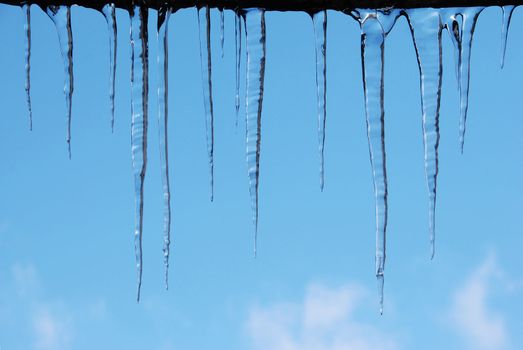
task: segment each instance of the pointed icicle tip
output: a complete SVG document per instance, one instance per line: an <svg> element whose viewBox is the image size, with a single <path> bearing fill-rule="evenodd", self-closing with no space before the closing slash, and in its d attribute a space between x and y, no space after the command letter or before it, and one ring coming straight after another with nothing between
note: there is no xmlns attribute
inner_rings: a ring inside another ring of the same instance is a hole
<svg viewBox="0 0 523 350"><path fill-rule="evenodd" d="M265 68L266 48L265 13L263 9L250 9L245 12L247 51L246 117L246 145L247 165L249 181L249 189L251 201L252 216L254 226L255 244L257 240L258 218L258 199L259 177L261 134L261 123L263 100Z"/></svg>
<svg viewBox="0 0 523 350"><path fill-rule="evenodd" d="M66 100L66 140L68 149L69 159L71 158L71 145L70 147L71 133L72 105L72 97L74 90L73 61L73 41L71 23L71 10L70 6L62 5L47 5L46 12L53 22L57 30L61 53L64 63L64 71L65 75L64 92Z"/></svg>
<svg viewBox="0 0 523 350"><path fill-rule="evenodd" d="M376 11L361 10L363 15L361 21L361 48L366 121L370 160L372 170L374 189L376 224L375 271L378 278L379 298L381 307L383 296L383 275L385 266L388 207L387 201L388 195L385 143L384 104L384 56L385 34L384 28L376 16Z"/></svg>
<svg viewBox="0 0 523 350"><path fill-rule="evenodd" d="M440 10L428 8L422 9L410 9L406 11L416 53L420 77L420 89L421 97L425 176L428 192L429 242L430 240L431 260L434 255L435 223L435 212L437 188L438 164L438 154L440 135L439 122L442 76L442 48L441 33L443 26L441 21Z"/></svg>
<svg viewBox="0 0 523 350"><path fill-rule="evenodd" d="M158 12L158 48L157 53L158 79L158 118L160 149L160 157L164 212L163 219L163 228L164 240L163 251L165 274L165 287L167 291L169 287L169 263L171 235L171 215L169 171L168 152L168 32L171 9L167 6L162 6Z"/></svg>
<svg viewBox="0 0 523 350"><path fill-rule="evenodd" d="M501 55L500 68L503 69L505 61L506 49L508 36L510 25L511 19L515 6L513 5L506 5L501 7L502 9L502 14L501 37Z"/></svg>
<svg viewBox="0 0 523 350"><path fill-rule="evenodd" d="M136 5L129 9L131 26L130 34L131 54L131 111L132 115L131 136L132 164L134 180L135 214L134 233L135 255L137 272L137 287L138 291L137 300L139 301L143 266L142 251L143 215L144 197L144 183L147 166L148 94L148 8Z"/></svg>
<svg viewBox="0 0 523 350"><path fill-rule="evenodd" d="M473 37L478 17L484 7L468 7L460 10L460 12L462 19L460 31L461 33L461 40L459 50L459 81L460 103L459 141L459 145L460 153L463 154L465 133L468 108L469 94L470 72L470 62Z"/></svg>
<svg viewBox="0 0 523 350"><path fill-rule="evenodd" d="M210 200L212 203L214 196L214 119L213 106L212 83L211 39L210 38L211 29L210 12L209 6L205 6L197 9L198 13L199 38L200 50L200 56L202 80L203 97L204 101L206 137L210 178Z"/></svg>
<svg viewBox="0 0 523 350"><path fill-rule="evenodd" d="M326 41L327 37L327 14L326 9L315 13L312 15L314 31L315 43L316 69L317 111L318 109L318 139L319 143L320 173L320 189L323 193L324 187L324 157L325 137L326 115L326 94L327 88L326 71L327 67L326 60L326 55L327 45Z"/></svg>
<svg viewBox="0 0 523 350"><path fill-rule="evenodd" d="M110 67L109 74L109 93L110 107L111 117L110 122L111 128L111 132L114 133L115 113L115 79L116 69L117 47L117 24L115 10L115 3L110 3L103 6L101 11L107 23L109 36L109 63Z"/></svg>
<svg viewBox="0 0 523 350"><path fill-rule="evenodd" d="M31 6L28 2L22 1L22 10L25 20L24 28L25 34L24 38L25 54L25 81L26 101L28 110L29 122L29 130L32 131L33 127L32 116L31 89L31 81L30 76L31 66L30 62L31 56Z"/></svg>
<svg viewBox="0 0 523 350"><path fill-rule="evenodd" d="M235 104L236 118L235 125L237 128L239 119L240 99L240 72L242 44L242 29L241 18L238 9L235 12L235 63L236 69L235 73L236 83Z"/></svg>

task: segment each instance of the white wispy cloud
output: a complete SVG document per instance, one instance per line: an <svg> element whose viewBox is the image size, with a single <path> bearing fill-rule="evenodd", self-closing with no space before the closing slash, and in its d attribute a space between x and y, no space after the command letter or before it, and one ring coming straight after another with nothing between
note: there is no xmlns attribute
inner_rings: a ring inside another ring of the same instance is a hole
<svg viewBox="0 0 523 350"><path fill-rule="evenodd" d="M453 302L450 312L450 320L453 327L472 349L479 350L495 350L508 349L510 344L508 331L505 320L502 314L489 304L489 296L495 283L500 282L503 273L497 265L494 256L491 255L474 271L456 291L454 295Z"/></svg>
<svg viewBox="0 0 523 350"><path fill-rule="evenodd" d="M31 330L30 337L33 343L32 348L40 350L54 350L58 349L63 350L69 349L73 338L73 318L67 307L61 302L55 298L50 299L45 297L44 289L36 267L30 263L17 263L12 266L11 270L13 281L17 304L24 306L16 309L17 317L26 330Z"/></svg>
<svg viewBox="0 0 523 350"><path fill-rule="evenodd" d="M330 288L321 284L312 284L307 289L304 299L298 302L278 303L267 306L255 306L251 308L246 326L248 335L255 349L288 350L393 350L398 349L398 344L395 338L372 325L357 319L355 312L360 302L365 301L367 293L360 285L347 285L337 288Z"/></svg>
<svg viewBox="0 0 523 350"><path fill-rule="evenodd" d="M33 326L35 334L35 348L43 350L68 349L72 339L71 318L61 313L48 309L50 308L44 307L34 313L33 320Z"/></svg>

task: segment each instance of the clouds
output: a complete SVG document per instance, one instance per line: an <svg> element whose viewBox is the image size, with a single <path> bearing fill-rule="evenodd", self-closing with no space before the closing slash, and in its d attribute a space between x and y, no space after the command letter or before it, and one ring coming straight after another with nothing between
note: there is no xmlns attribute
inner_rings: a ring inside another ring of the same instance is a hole
<svg viewBox="0 0 523 350"><path fill-rule="evenodd" d="M35 348L43 350L60 349L65 349L69 348L72 339L71 318L61 313L51 310L46 306L35 312L33 318L33 326L35 334Z"/></svg>
<svg viewBox="0 0 523 350"><path fill-rule="evenodd" d="M499 282L502 272L497 265L493 256L489 256L465 281L455 292L450 312L450 319L454 330L469 344L472 349L483 350L497 350L509 348L509 335L505 319L503 315L492 307L488 302L488 298L496 282Z"/></svg>
<svg viewBox="0 0 523 350"><path fill-rule="evenodd" d="M251 308L246 326L248 335L252 342L254 349L289 350L369 350L373 349L388 350L398 349L398 344L394 337L380 330L374 326L357 319L355 312L359 304L369 299L365 289L357 285L347 285L337 288L330 288L321 284L313 284L308 287L303 300L298 302L278 303L263 307L259 306Z"/></svg>

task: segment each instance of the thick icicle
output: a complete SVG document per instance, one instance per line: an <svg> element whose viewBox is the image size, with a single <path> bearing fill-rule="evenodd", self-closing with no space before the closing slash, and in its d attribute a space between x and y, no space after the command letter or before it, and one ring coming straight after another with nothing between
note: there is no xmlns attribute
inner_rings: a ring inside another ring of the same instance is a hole
<svg viewBox="0 0 523 350"><path fill-rule="evenodd" d="M25 34L24 41L25 39L25 71L26 75L25 84L26 98L28 110L29 118L29 129L32 130L32 109L30 88L31 84L30 77L31 64L30 66L31 50L31 14L30 10L31 6L29 3L24 1L22 4L22 9L25 20L24 28Z"/></svg>
<svg viewBox="0 0 523 350"><path fill-rule="evenodd" d="M198 9L198 19L199 31L200 51L202 80L205 114L207 148L209 160L210 180L211 193L210 196L211 201L213 201L214 165L214 117L213 110L212 87L212 74L211 51L210 30L211 32L210 11L208 6L203 7Z"/></svg>
<svg viewBox="0 0 523 350"><path fill-rule="evenodd" d="M246 126L247 162L249 181L249 185L255 232L254 243L254 253L256 257L257 240L258 212L259 163L260 159L261 129L261 120L263 99L266 49L265 13L263 9L249 9L245 11L246 29L247 55L247 77L246 100Z"/></svg>
<svg viewBox="0 0 523 350"><path fill-rule="evenodd" d="M435 213L438 167L438 149L440 136L439 129L439 117L442 77L442 46L441 42L442 24L438 10L426 8L407 10L407 14L416 52L420 76L421 103L422 109L422 124L426 179L429 195L429 233L431 253L431 259L434 255L435 227Z"/></svg>
<svg viewBox="0 0 523 350"><path fill-rule="evenodd" d="M117 25L115 13L115 3L110 3L103 6L102 12L107 22L108 27L109 39L110 72L110 82L109 93L111 113L111 131L114 132L115 108L115 80L116 68L117 46Z"/></svg>
<svg viewBox="0 0 523 350"><path fill-rule="evenodd" d="M224 25L225 21L224 16L224 12L223 8L221 8L219 9L220 15L220 36L221 52L221 56L223 59L224 55Z"/></svg>
<svg viewBox="0 0 523 350"><path fill-rule="evenodd" d="M46 11L49 17L51 18L55 25L57 30L60 46L61 54L63 58L64 62L65 78L64 91L66 98L66 110L67 130L66 139L68 147L68 154L71 159L71 127L72 105L72 97L74 89L73 64L73 43L71 23L71 11L70 6L60 5L48 5Z"/></svg>
<svg viewBox="0 0 523 350"><path fill-rule="evenodd" d="M501 7L503 12L502 16L501 39L501 68L503 68L505 59L506 47L511 19L515 6L513 5L506 5Z"/></svg>
<svg viewBox="0 0 523 350"><path fill-rule="evenodd" d="M237 10L235 13L235 34L236 64L236 91L235 96L236 118L236 126L238 125L238 121L240 104L240 64L242 45L242 29L241 18Z"/></svg>
<svg viewBox="0 0 523 350"><path fill-rule="evenodd" d="M367 12L361 19L361 42L363 79L367 130L376 204L376 253L375 258L378 287L380 312L383 313L383 300L384 272L386 253L387 203L387 181L384 133L384 55L385 34L382 26L373 12Z"/></svg>
<svg viewBox="0 0 523 350"><path fill-rule="evenodd" d="M166 289L168 289L168 280L170 241L171 212L170 199L169 167L168 162L168 27L171 10L169 6L164 6L159 9L158 14L158 54L157 59L158 71L158 112L160 151L160 160L162 169L162 181L164 208L164 245L163 249L165 270L165 279Z"/></svg>
<svg viewBox="0 0 523 350"><path fill-rule="evenodd" d="M148 31L147 27L148 15L148 9L144 6L134 5L129 10L130 14L131 28L130 34L131 52L131 89L132 101L131 105L132 119L131 141L132 145L132 161L134 177L135 205L135 220L134 233L136 262L137 274L137 302L140 298L140 294L142 273L142 246L143 212L144 181L146 173L147 161L147 140L148 118Z"/></svg>
<svg viewBox="0 0 523 350"><path fill-rule="evenodd" d="M325 137L326 115L326 91L327 87L326 78L326 51L327 15L326 9L312 14L313 21L315 40L316 70L316 83L317 93L318 115L318 133L319 145L320 167L320 188L323 192L324 184L324 153Z"/></svg>

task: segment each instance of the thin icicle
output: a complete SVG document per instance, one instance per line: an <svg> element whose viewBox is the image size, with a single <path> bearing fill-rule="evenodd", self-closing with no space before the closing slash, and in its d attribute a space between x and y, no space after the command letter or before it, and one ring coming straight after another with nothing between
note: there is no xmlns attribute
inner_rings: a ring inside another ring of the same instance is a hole
<svg viewBox="0 0 523 350"><path fill-rule="evenodd" d="M111 131L114 132L115 110L115 80L116 68L117 46L117 25L115 13L115 3L110 3L103 6L102 12L107 22L108 27L109 39L110 72L110 82L109 92L111 115Z"/></svg>
<svg viewBox="0 0 523 350"><path fill-rule="evenodd" d="M162 169L162 181L164 208L164 244L163 248L165 272L165 281L166 289L168 289L168 278L169 264L170 242L171 211L170 200L169 166L168 161L168 26L171 13L170 7L166 5L160 8L158 12L158 54L157 59L159 83L158 84L158 112L160 151L160 160Z"/></svg>
<svg viewBox="0 0 523 350"><path fill-rule="evenodd" d="M326 115L326 91L327 87L326 76L326 71L327 67L326 62L327 14L326 9L312 14L313 21L315 41L316 67L316 83L317 93L318 115L318 133L319 145L320 167L320 188L323 192L324 184L324 153L325 137Z"/></svg>
<svg viewBox="0 0 523 350"><path fill-rule="evenodd" d="M207 148L209 160L210 180L210 185L211 191L210 198L213 202L214 164L214 117L213 110L212 87L212 74L211 51L210 30L211 32L210 11L208 6L203 7L198 9L198 18L199 34L202 80L205 114Z"/></svg>
<svg viewBox="0 0 523 350"><path fill-rule="evenodd" d="M238 124L239 113L240 105L240 63L242 47L242 29L241 18L239 14L238 9L235 13L235 46L236 56L236 92L235 96L236 118L236 127Z"/></svg>
<svg viewBox="0 0 523 350"><path fill-rule="evenodd" d="M470 61L473 36L478 17L484 7L470 7L461 9L462 22L461 27L461 43L459 55L459 81L460 103L459 143L461 153L463 153L465 132L466 128L466 122L468 110L469 89L470 77Z"/></svg>
<svg viewBox="0 0 523 350"><path fill-rule="evenodd" d="M148 9L144 6L135 5L129 9L131 25L130 32L131 54L131 94L132 101L131 105L132 119L131 141L132 145L132 161L134 177L135 205L135 223L134 230L135 250L137 274L137 301L140 301L140 296L142 273L142 246L143 212L144 181L146 173L147 161L148 98L148 31L147 27L148 19Z"/></svg>
<svg viewBox="0 0 523 350"><path fill-rule="evenodd" d="M443 8L439 10L443 26L446 28L454 48L455 73L458 84L458 92L459 90L459 82L460 80L459 75L460 57L461 45L460 22L460 16L458 16L458 9L454 8Z"/></svg>
<svg viewBox="0 0 523 350"><path fill-rule="evenodd" d="M261 128L261 120L263 99L266 49L265 12L263 9L249 9L245 11L246 29L247 55L247 77L246 100L246 126L247 162L249 181L249 185L255 232L254 241L254 253L256 257L257 245L258 211L259 164L260 160Z"/></svg>
<svg viewBox="0 0 523 350"><path fill-rule="evenodd" d="M61 54L63 58L64 62L65 78L64 91L66 98L66 111L67 129L66 140L68 147L68 154L71 159L71 128L72 106L72 97L74 89L73 62L73 42L71 24L71 11L70 6L60 5L48 5L46 11L48 15L54 23L57 30L60 46Z"/></svg>
<svg viewBox="0 0 523 350"><path fill-rule="evenodd" d="M438 167L438 149L440 136L439 129L439 117L442 79L442 45L441 41L442 27L440 15L438 10L427 8L407 10L408 18L416 52L420 76L421 103L422 109L422 124L426 179L429 195L429 233L431 258L433 258L435 250L435 213Z"/></svg>
<svg viewBox="0 0 523 350"><path fill-rule="evenodd" d="M224 12L223 8L221 8L219 9L220 15L220 36L221 52L221 56L223 59L224 55L224 25L225 21L224 16Z"/></svg>
<svg viewBox="0 0 523 350"><path fill-rule="evenodd" d="M361 19L361 42L363 79L367 130L376 204L376 250L375 259L379 298L380 313L383 313L383 299L384 273L386 253L387 203L387 181L384 133L384 55L385 33L374 12L368 12Z"/></svg>
<svg viewBox="0 0 523 350"><path fill-rule="evenodd" d="M511 19L515 6L513 5L506 5L501 7L503 12L502 16L501 39L501 68L505 67L504 66L505 59L506 47Z"/></svg>
<svg viewBox="0 0 523 350"><path fill-rule="evenodd" d="M31 86L30 73L31 67L30 63L31 53L31 5L27 2L22 2L22 9L25 20L24 28L25 34L24 41L25 39L25 71L26 75L25 84L26 98L28 110L29 120L29 129L32 130L32 108L30 88Z"/></svg>

